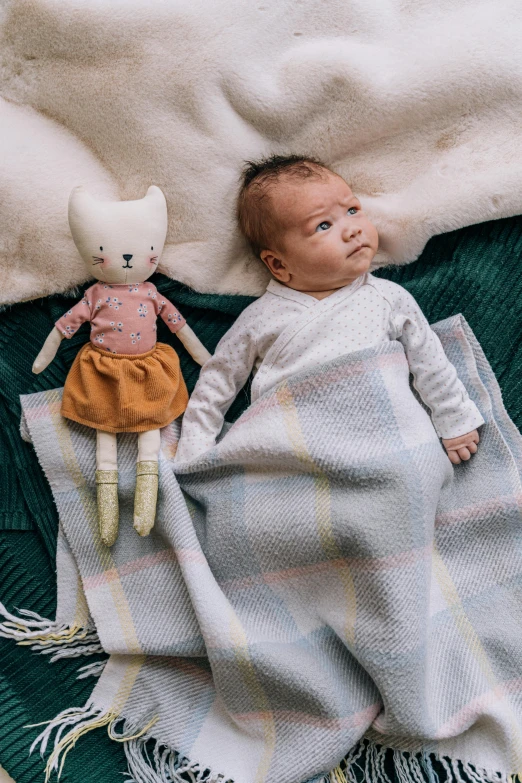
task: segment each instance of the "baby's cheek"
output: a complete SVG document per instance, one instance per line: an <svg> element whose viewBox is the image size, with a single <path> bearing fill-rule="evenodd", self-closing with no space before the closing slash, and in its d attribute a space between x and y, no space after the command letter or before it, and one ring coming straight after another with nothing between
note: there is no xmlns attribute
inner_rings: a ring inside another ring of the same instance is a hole
<svg viewBox="0 0 522 783"><path fill-rule="evenodd" d="M333 251L329 254L325 253L323 257L316 267L325 279L334 274L344 269L346 262L346 253L335 252Z"/></svg>
<svg viewBox="0 0 522 783"><path fill-rule="evenodd" d="M378 246L379 241L378 232L375 226L368 220L367 229L368 237L371 242L374 249L376 250Z"/></svg>

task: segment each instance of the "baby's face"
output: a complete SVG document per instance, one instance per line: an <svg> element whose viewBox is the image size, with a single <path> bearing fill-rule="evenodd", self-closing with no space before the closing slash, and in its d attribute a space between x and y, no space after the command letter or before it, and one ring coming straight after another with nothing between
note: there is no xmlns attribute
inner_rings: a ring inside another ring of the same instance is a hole
<svg viewBox="0 0 522 783"><path fill-rule="evenodd" d="M273 248L262 251L261 257L276 279L292 288L306 292L321 292L334 290L350 283L368 270L378 247L378 232L362 210L360 203L344 180L335 174L325 171L322 177L301 181L283 178L271 193L272 205L283 228L282 233L275 239Z"/></svg>

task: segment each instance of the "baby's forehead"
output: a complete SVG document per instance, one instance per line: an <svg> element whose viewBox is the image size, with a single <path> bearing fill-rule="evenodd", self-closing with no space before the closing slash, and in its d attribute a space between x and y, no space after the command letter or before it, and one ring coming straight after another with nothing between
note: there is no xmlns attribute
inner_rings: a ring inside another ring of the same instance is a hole
<svg viewBox="0 0 522 783"><path fill-rule="evenodd" d="M304 179L296 179L289 176L283 176L272 185L270 194L273 208L280 218L287 219L298 219L315 209L327 208L340 201L346 201L354 197L348 184L339 176L327 170L323 170L315 176Z"/></svg>

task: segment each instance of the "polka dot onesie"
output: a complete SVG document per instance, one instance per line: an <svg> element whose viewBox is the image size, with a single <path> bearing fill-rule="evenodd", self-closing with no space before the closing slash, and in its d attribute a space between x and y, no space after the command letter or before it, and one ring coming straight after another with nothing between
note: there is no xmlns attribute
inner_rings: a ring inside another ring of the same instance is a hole
<svg viewBox="0 0 522 783"><path fill-rule="evenodd" d="M433 424L439 437L451 438L468 433L485 422L470 398L445 354L439 339L430 327L417 302L401 285L366 274L321 300L271 280L264 295L245 309L219 343L213 356L205 363L184 415L182 433L176 457L178 462L192 459L212 447L223 426L224 416L253 369L252 402L275 385L292 375L345 354L392 340L401 341L419 395L431 411Z"/></svg>

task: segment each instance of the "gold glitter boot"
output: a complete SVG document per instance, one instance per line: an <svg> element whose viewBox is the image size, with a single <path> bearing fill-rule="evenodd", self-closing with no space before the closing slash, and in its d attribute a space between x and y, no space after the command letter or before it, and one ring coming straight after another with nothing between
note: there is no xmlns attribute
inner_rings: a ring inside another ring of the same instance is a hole
<svg viewBox="0 0 522 783"><path fill-rule="evenodd" d="M95 477L97 488L97 501L99 529L102 542L108 546L112 546L116 540L118 535L119 514L118 499L118 470L96 470Z"/></svg>
<svg viewBox="0 0 522 783"><path fill-rule="evenodd" d="M147 536L154 525L155 520L158 485L158 461L142 461L137 463L137 473L134 509L134 527L140 536Z"/></svg>

